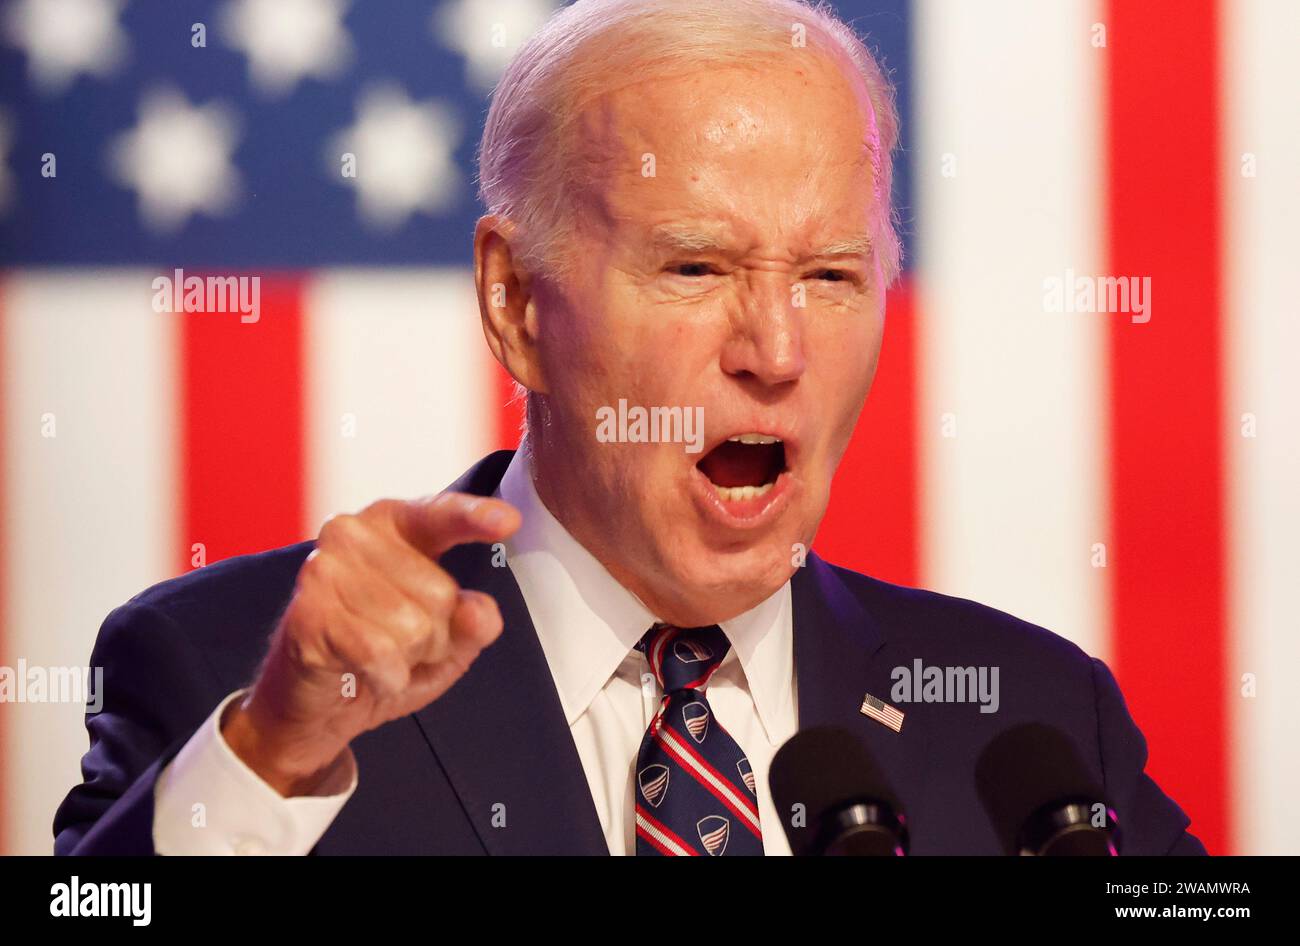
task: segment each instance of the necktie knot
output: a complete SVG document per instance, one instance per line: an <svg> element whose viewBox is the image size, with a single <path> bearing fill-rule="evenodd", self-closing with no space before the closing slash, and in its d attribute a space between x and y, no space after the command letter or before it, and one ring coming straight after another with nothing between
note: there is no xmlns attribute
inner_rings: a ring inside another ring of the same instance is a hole
<svg viewBox="0 0 1300 946"><path fill-rule="evenodd" d="M727 653L730 643L718 625L695 628L684 628L663 624L655 624L636 646L644 653L661 688L666 695L684 689L702 690Z"/></svg>

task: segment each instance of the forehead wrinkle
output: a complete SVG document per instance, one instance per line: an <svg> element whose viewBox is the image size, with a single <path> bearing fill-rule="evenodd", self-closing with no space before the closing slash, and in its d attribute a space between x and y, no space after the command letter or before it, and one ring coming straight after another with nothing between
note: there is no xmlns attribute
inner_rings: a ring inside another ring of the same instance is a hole
<svg viewBox="0 0 1300 946"><path fill-rule="evenodd" d="M578 115L574 130L582 144L576 151L576 182L581 204L594 208L608 228L621 218L629 222L639 216L639 200L628 206L625 184L644 184L641 162L642 154L655 151L646 133L654 134L654 127L641 126L642 112L618 107L626 103L610 89L588 101ZM870 99L853 88L858 107L849 111L857 127L851 137L856 147L833 163L847 164L853 174L867 172L863 186L876 205L880 202L882 182L878 132ZM729 249L723 233L680 225L665 225L651 234L654 247L679 252L709 252ZM689 130L698 148L713 150L718 146L716 122ZM863 239L831 247L816 255L859 255L870 251L874 241ZM744 126L756 120L742 101L740 115L729 115L727 124ZM805 168L799 184L808 184L818 176L815 168ZM647 80L644 76L617 87L620 93Z"/></svg>

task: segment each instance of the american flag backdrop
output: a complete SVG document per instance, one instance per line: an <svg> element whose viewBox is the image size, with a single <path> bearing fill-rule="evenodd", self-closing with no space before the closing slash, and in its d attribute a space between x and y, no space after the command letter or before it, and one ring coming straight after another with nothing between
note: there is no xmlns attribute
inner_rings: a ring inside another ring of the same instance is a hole
<svg viewBox="0 0 1300 946"><path fill-rule="evenodd" d="M979 600L1054 630L1110 662L1151 745L1150 772L1191 816L1211 852L1300 853L1300 825L1290 804L1300 790L1300 617L1300 304L1294 289L1300 252L1300 4L1279 0L844 0L833 5L871 40L898 82L904 133L895 193L907 240L906 274L891 295L881 368L815 547L824 557L886 579ZM517 408L482 339L472 281L474 154L491 88L514 49L553 9L549 0L215 0L10 0L0 13L0 666L79 667L107 611L150 584L210 561L308 538L328 513L440 489L486 451L515 443ZM0 702L0 852L49 853L53 809L76 781L87 739L78 703ZM186 273L261 276L258 321L225 312L156 312L154 278ZM1114 312L1050 311L1043 287L1066 274L1150 277L1149 322Z"/></svg>

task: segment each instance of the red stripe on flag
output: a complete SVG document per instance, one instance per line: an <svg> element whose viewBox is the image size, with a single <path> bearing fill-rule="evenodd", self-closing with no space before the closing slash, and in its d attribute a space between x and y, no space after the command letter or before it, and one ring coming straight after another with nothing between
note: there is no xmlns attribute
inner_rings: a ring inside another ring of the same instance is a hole
<svg viewBox="0 0 1300 946"><path fill-rule="evenodd" d="M910 277L906 276L889 292L885 336L874 382L852 439L836 475L828 508L815 541L819 555L833 562L897 584L916 585L919 579L918 508L919 503L916 416L916 303Z"/></svg>
<svg viewBox="0 0 1300 946"><path fill-rule="evenodd" d="M262 277L259 321L245 324L238 313L181 313L180 350L181 547L177 554L183 570L192 569L193 543L203 543L207 562L292 543L304 537L303 341L300 282L295 277Z"/></svg>
<svg viewBox="0 0 1300 946"><path fill-rule="evenodd" d="M1214 854L1229 850L1227 831L1224 508L1221 432L1222 377L1217 13L1214 0L1152 0L1108 5L1107 148L1109 275L1151 277L1150 322L1134 325L1127 314L1105 314L1109 326L1111 554L1115 668L1133 715L1150 742L1150 774L1188 811L1194 831Z"/></svg>

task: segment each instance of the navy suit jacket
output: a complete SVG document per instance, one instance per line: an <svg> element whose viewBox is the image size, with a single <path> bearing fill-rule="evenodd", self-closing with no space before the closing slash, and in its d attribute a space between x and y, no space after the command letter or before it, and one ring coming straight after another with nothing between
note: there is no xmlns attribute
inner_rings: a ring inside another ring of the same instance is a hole
<svg viewBox="0 0 1300 946"><path fill-rule="evenodd" d="M913 855L1002 853L976 793L973 771L980 752L995 735L1018 722L1045 721L1068 733L1120 816L1125 854L1201 854L1205 849L1187 830L1189 820L1145 773L1146 745L1107 666L1057 635L974 602L890 584L831 565L812 554L792 578L793 632L800 728L832 723L857 734L887 773L909 814ZM607 854L606 845L580 760L523 598L509 568L493 567L491 547L474 543L450 550L440 562L461 586L492 594L504 618L504 632L445 695L420 711L363 734L352 743L360 773L358 788L314 849L318 854ZM103 708L86 718L91 745L82 762L84 781L70 790L54 818L56 854L151 854L154 786L159 773L227 694L251 682L312 542L223 561L152 587L110 613L100 630L90 663L104 669ZM902 732L894 732L858 711L865 692L889 700L894 669L920 658L926 666L999 666L1000 708L983 714L976 703L908 703ZM501 450L477 464L449 488L485 496L495 491L513 452ZM493 814L505 811L505 827L494 826Z"/></svg>

